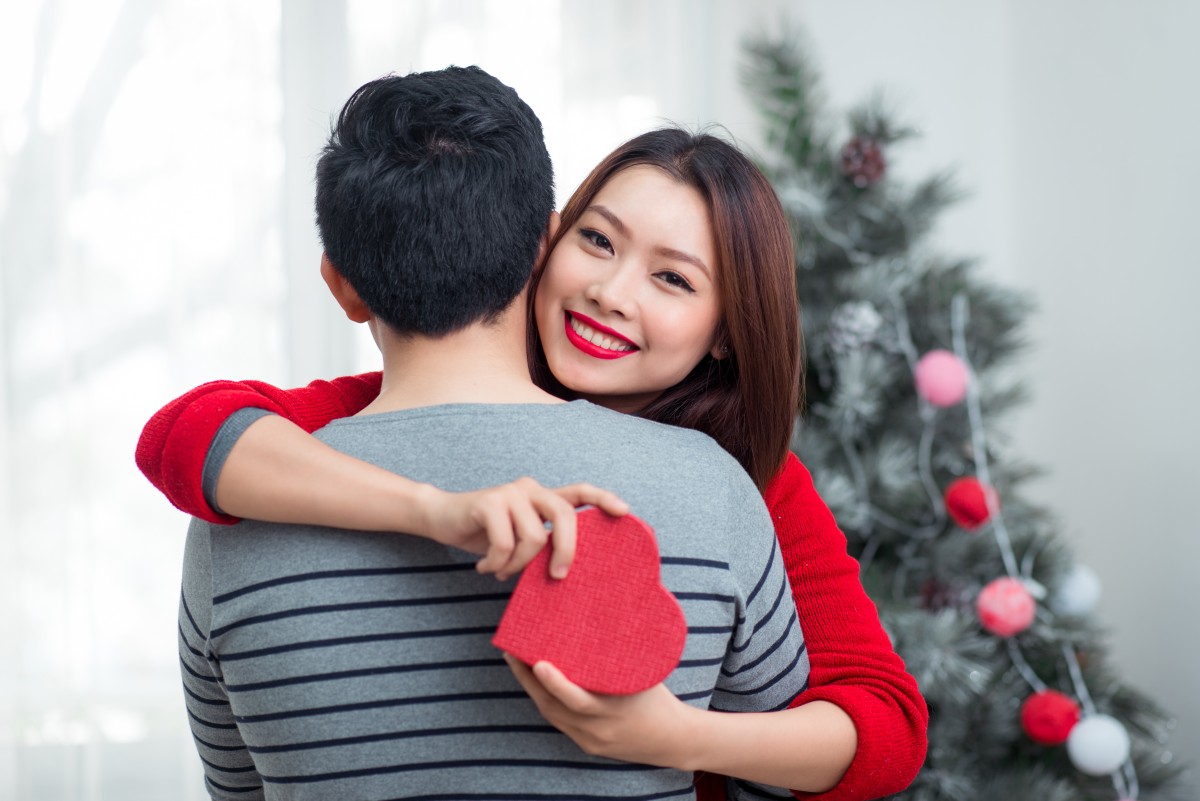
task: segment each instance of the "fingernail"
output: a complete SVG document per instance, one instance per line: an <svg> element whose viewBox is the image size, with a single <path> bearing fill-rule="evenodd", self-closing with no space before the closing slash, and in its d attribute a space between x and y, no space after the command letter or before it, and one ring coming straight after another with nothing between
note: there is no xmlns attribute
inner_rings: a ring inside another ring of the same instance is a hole
<svg viewBox="0 0 1200 801"><path fill-rule="evenodd" d="M568 566L564 565L556 565L551 568L550 573L553 578L560 580L566 578L569 570Z"/></svg>

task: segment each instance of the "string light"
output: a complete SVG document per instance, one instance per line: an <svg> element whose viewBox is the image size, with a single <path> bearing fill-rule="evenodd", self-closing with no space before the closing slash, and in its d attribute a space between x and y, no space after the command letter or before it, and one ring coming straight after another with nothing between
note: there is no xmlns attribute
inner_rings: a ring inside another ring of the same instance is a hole
<svg viewBox="0 0 1200 801"><path fill-rule="evenodd" d="M839 425L839 442L853 474L857 498L857 518L867 544L860 560L864 570L879 547L879 536L872 532L876 523L910 536L899 550L901 561L895 580L899 585L921 542L937 535L947 521L947 503L933 476L932 451L939 409L964 399L970 428L976 484L987 511L973 510L968 523L989 524L1008 577L992 581L976 601L985 628L1003 638L1014 668L1034 692L1022 707L1031 716L1038 710L1028 702L1035 700L1044 708L1049 702L1060 719L1045 728L1042 744L1066 743L1071 760L1081 772L1107 772L1116 759L1121 764L1109 774L1120 801L1136 800L1139 790L1136 771L1128 752L1128 734L1117 720L1097 712L1072 646L1063 643L1063 653L1082 716L1077 722L1070 720L1070 698L1050 689L1026 660L1015 637L1033 623L1036 600L1046 598L1046 589L1032 578L1034 555L1029 552L1020 567L991 480L979 388L966 349L966 332L969 322L969 305L965 293L957 293L950 304L953 353L942 351L938 358L943 362L950 356L965 373L965 396L949 402L952 393L921 391L918 376L921 360L912 339L904 303L898 295L892 296L898 345L912 371L923 429L917 459L918 471L933 513L932 524L913 527L882 512L871 503L865 469L854 442L847 436L849 425ZM1087 603L1077 603L1071 611L1084 612ZM1012 588L1021 587L1020 599Z"/></svg>
<svg viewBox="0 0 1200 801"><path fill-rule="evenodd" d="M1085 681L1074 648L1068 643L1062 643L1062 649L1075 694L1085 715L1071 729L1067 740L1068 752L1073 764L1083 772L1109 774L1120 801L1130 801L1137 798L1139 786L1135 767L1129 754L1129 737L1123 726L1111 716L1099 714ZM969 321L969 306L965 293L956 293L951 302L951 324L954 353L967 368L970 378L967 383L966 400L977 479L984 488L992 488L988 462L979 391L966 350L966 331ZM1018 569L1016 557L1000 508L998 496L986 490L983 494L987 505L989 522L1009 578L1024 582L1036 598L1045 597L1045 589L1031 578L1032 559L1026 559L1022 570ZM1005 637L1008 652L1018 672L1036 693L1046 693L1049 689L1024 658L1018 643L1011 635L1000 635Z"/></svg>

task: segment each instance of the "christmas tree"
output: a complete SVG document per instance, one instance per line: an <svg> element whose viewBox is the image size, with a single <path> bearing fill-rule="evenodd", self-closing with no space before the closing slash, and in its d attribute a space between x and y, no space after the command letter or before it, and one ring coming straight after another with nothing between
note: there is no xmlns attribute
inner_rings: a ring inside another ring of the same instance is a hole
<svg viewBox="0 0 1200 801"><path fill-rule="evenodd" d="M1150 801L1185 798L1180 766L1164 758L1169 718L1155 703L1122 683L1106 656L1102 632L1092 613L1100 590L1095 574L1073 561L1051 513L1022 499L1020 488L1038 472L1013 457L1002 426L1003 416L1025 398L1010 363L1023 347L1020 326L1031 306L1023 295L983 280L969 260L940 257L925 241L937 214L957 199L950 175L936 175L912 187L896 182L887 169L897 144L912 136L877 99L851 111L839 126L828 121L821 106L817 78L794 38L750 42L747 82L765 118L770 160L764 166L791 217L796 243L797 275L807 353L806 404L792 446L809 468L861 564L863 582L930 707L929 753L915 784L897 797L914 801Z"/></svg>

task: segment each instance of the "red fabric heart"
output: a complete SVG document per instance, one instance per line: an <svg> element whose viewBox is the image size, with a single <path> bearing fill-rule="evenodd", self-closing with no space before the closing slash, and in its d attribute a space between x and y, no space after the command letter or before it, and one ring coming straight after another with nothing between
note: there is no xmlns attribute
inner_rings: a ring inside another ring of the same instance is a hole
<svg viewBox="0 0 1200 801"><path fill-rule="evenodd" d="M577 514L578 535L576 555L566 579L550 579L548 566L551 548L547 547L523 570L492 643L529 665L545 659L560 669L571 681L592 692L608 694L633 694L660 683L678 664L686 640L687 624L677 600L660 582L660 553L651 527L631 514L616 518L594 508Z"/></svg>

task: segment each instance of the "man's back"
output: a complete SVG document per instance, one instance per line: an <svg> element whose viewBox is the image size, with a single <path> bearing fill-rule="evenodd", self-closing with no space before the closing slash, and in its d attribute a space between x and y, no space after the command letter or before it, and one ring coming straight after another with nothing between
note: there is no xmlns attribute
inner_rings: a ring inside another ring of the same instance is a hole
<svg viewBox="0 0 1200 801"><path fill-rule="evenodd" d="M688 798L690 774L590 757L544 721L490 643L513 585L473 571L475 557L414 537L252 523L224 529L196 522L189 535L181 610L181 654L189 709L214 798L254 798L244 790L262 781L267 798ZM783 708L802 689L808 666L768 515L753 485L733 460L706 438L577 402L558 405L452 405L340 420L318 433L329 445L414 479L457 491L495 485L527 474L549 486L585 480L615 491L657 532L664 584L680 599L690 633L680 666L665 682L674 694L694 705L738 712Z"/></svg>

